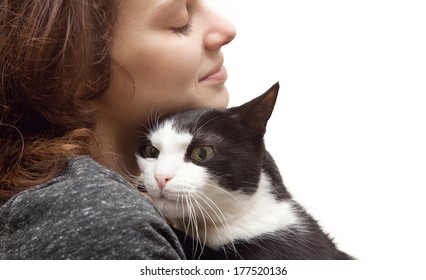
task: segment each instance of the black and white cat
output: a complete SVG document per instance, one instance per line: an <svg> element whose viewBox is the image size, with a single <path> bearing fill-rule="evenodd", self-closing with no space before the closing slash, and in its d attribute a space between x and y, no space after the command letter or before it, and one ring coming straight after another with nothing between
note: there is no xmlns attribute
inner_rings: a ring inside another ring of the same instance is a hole
<svg viewBox="0 0 426 280"><path fill-rule="evenodd" d="M266 124L272 113L276 100L279 88L278 82L264 94L241 106L223 110L207 109L199 109L177 114L156 123L149 130L139 150L138 162L142 171L141 179L146 190L156 206L175 229L189 258L214 259L353 259L349 255L337 249L331 239L323 232L318 224L292 197L285 187L278 169L270 154L265 149L263 137L266 130Z"/></svg>

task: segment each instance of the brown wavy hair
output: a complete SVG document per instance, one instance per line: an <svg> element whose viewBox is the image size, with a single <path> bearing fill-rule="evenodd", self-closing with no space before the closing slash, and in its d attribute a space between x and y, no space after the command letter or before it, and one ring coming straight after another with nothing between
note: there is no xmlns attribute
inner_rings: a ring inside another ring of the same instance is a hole
<svg viewBox="0 0 426 280"><path fill-rule="evenodd" d="M0 202L8 199L19 191L44 182L58 175L66 163L66 158L76 155L96 155L96 145L94 133L95 120L89 100L99 97L107 91L111 74L111 59L109 55L109 44L112 33L112 26L117 14L116 0L0 0L0 155Z"/></svg>

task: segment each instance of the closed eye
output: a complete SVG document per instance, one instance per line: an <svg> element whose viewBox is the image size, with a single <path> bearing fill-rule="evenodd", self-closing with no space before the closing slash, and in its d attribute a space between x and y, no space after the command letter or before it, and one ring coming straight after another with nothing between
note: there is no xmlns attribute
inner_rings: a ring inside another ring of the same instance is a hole
<svg viewBox="0 0 426 280"><path fill-rule="evenodd" d="M174 28L172 28L173 32L179 36L182 35L186 36L190 36L193 30L192 24L189 22L185 25L180 27Z"/></svg>

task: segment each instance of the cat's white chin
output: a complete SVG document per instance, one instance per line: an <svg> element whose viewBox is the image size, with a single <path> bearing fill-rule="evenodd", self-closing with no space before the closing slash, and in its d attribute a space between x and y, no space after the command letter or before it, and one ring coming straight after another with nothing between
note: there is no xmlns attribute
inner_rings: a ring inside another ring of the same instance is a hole
<svg viewBox="0 0 426 280"><path fill-rule="evenodd" d="M175 198L173 198L165 196L161 196L159 197L154 199L154 203L162 215L168 218L172 219L181 218L185 215L186 215L188 211L183 203Z"/></svg>

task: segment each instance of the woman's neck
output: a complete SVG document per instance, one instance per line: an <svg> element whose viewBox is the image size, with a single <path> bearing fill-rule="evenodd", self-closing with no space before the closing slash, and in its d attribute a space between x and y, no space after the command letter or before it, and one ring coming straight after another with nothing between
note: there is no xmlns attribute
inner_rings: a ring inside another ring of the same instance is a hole
<svg viewBox="0 0 426 280"><path fill-rule="evenodd" d="M137 164L135 153L137 148L137 132L125 128L121 125L113 121L107 120L98 120L95 131L98 141L100 149L100 157L99 162L103 165L117 172L132 181L133 178L140 175L140 170Z"/></svg>

